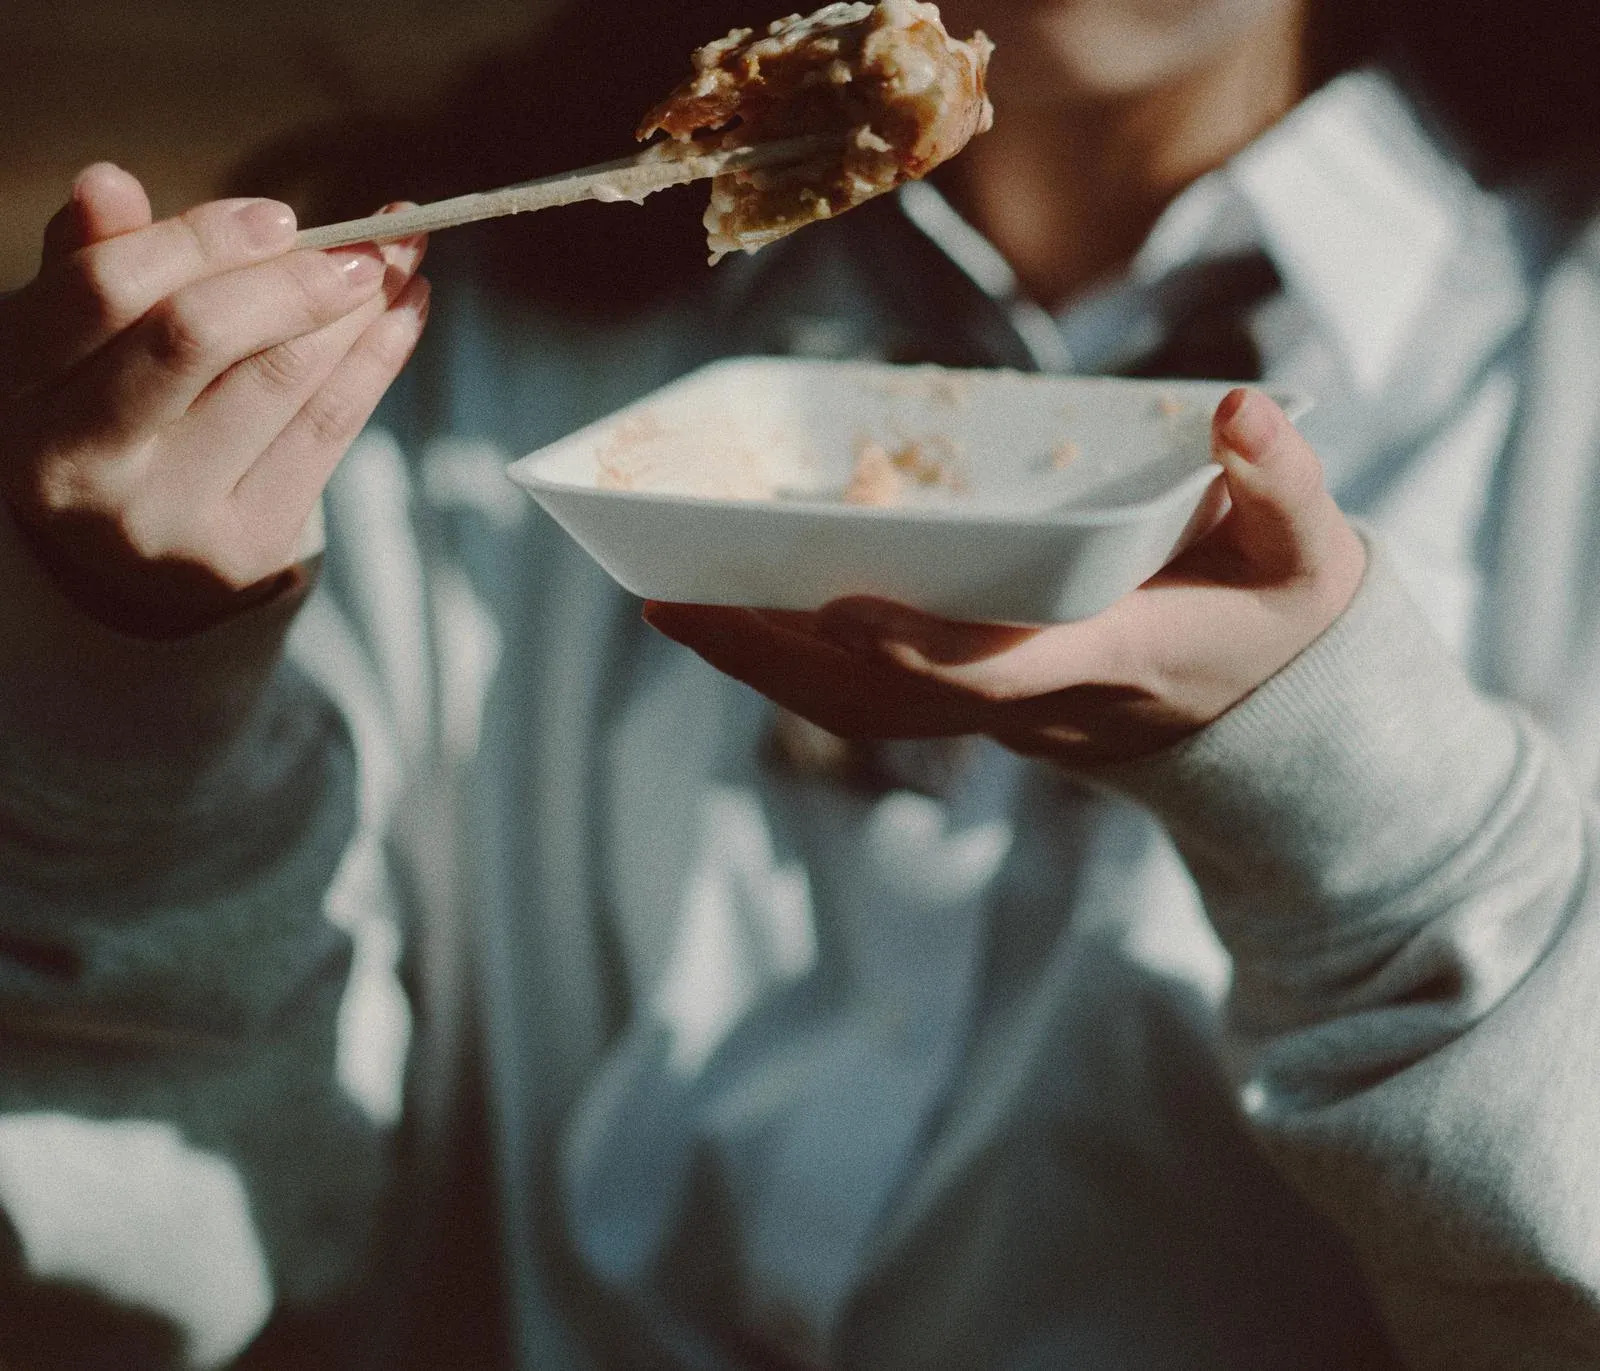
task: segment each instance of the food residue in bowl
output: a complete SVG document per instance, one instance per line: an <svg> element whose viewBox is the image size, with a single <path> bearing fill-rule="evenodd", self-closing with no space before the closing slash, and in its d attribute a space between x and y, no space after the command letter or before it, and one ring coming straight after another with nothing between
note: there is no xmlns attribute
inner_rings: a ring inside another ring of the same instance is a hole
<svg viewBox="0 0 1600 1371"><path fill-rule="evenodd" d="M595 454L595 484L598 489L738 500L771 500L779 497L784 482L806 467L805 457L778 434L758 438L733 426L720 430L700 424L682 425L669 423L649 411L625 416L598 447Z"/></svg>
<svg viewBox="0 0 1600 1371"><path fill-rule="evenodd" d="M962 470L959 450L951 440L940 434L906 441L890 448L875 440L863 439L858 442L856 460L849 482L840 498L846 503L860 505L897 506L905 502L908 492L913 488L959 496L967 493L968 484Z"/></svg>
<svg viewBox="0 0 1600 1371"><path fill-rule="evenodd" d="M859 445L855 466L841 498L846 504L883 507L898 506L902 500L904 479L887 450L877 442L865 441Z"/></svg>
<svg viewBox="0 0 1600 1371"><path fill-rule="evenodd" d="M851 506L889 508L936 508L973 499L965 455L956 440L939 433L886 441L864 435L855 439L853 463L843 486L818 485L818 462L789 435L756 431L739 425L674 424L649 411L625 416L595 449L595 484L598 489L746 501L836 501ZM1047 480L1079 462L1084 454L1080 442L1065 437L1040 454L1029 468ZM1029 486L1029 500L1041 498L1042 487Z"/></svg>
<svg viewBox="0 0 1600 1371"><path fill-rule="evenodd" d="M971 400L972 382L971 377L943 375L935 377L930 387L930 395L934 402L953 409L960 409L965 407Z"/></svg>

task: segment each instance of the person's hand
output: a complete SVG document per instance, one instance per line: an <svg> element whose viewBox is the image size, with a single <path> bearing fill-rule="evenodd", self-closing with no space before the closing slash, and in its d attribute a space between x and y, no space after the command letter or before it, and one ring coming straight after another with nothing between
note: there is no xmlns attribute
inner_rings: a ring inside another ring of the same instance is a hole
<svg viewBox="0 0 1600 1371"><path fill-rule="evenodd" d="M91 614L116 628L146 636L172 636L205 627L273 594L295 561L303 530L329 476L416 344L427 313L428 282L417 274L423 241L331 251L290 251L296 225L289 207L266 200L218 200L156 224L139 181L104 162L80 173L69 201L47 227L41 269L30 285L0 301L0 490L29 541L66 592Z"/></svg>
<svg viewBox="0 0 1600 1371"><path fill-rule="evenodd" d="M1213 528L1168 568L1099 615L1083 621L1041 628L951 622L878 599L844 598L810 614L658 603L646 604L646 620L716 666L826 730L847 738L900 738L985 733L1024 753L1080 765L1131 759L1166 747L1217 719L1308 647L1348 605L1365 571L1365 548L1324 488L1319 460L1279 409L1258 391L1234 390L1220 404L1213 423L1214 452L1223 469L1230 508Z"/></svg>

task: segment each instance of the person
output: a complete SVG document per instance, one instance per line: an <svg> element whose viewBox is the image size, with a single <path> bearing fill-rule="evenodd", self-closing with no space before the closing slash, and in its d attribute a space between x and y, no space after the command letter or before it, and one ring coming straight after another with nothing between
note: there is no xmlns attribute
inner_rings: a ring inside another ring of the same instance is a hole
<svg viewBox="0 0 1600 1371"><path fill-rule="evenodd" d="M1600 480L1600 243L1577 207L1590 82L1536 118L1483 74L1556 93L1580 42L1509 43L1492 7L1440 38L1437 17L1281 0L970 0L945 16L994 35L996 127L936 179L706 273L683 194L459 232L431 249L440 308L414 358L430 301L418 244L292 253L293 215L278 200L224 199L156 224L133 176L91 166L47 231L40 276L0 305L0 617L0 872L0 1361L9 1366L1582 1367L1600 1356L1593 845L1599 650L1588 558ZM712 357L741 351L1274 382L1317 396L1300 434L1257 390L1231 391L1212 427L1233 508L1182 562L1095 620L1038 629L951 624L876 601L846 600L810 617L653 604L646 614L503 479L504 462ZM405 154L447 183L613 138L629 80L747 16L707 2L613 24L577 5ZM355 141L340 186L387 201L410 194Z"/></svg>

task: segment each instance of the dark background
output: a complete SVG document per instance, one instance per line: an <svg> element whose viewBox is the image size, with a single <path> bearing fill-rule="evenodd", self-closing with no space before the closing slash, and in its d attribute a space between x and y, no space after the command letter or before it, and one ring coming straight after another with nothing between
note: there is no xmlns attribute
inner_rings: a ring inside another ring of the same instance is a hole
<svg viewBox="0 0 1600 1371"><path fill-rule="evenodd" d="M100 157L118 161L143 178L161 215L217 192L223 177L245 154L296 130L423 103L481 53L511 45L539 27L556 0L211 0L0 0L0 292L31 276L42 226L63 200L75 170ZM1581 190L1587 211L1600 196L1600 32L1594 0L1325 0L1331 31L1362 32L1377 18L1434 95L1449 127L1464 135L1478 169L1494 176L1556 154L1582 163ZM638 16L674 35L665 50L678 65L693 45L729 27L724 0L639 0ZM614 155L638 110L678 76L677 64L625 100L627 115L595 154L526 172L551 171ZM750 10L777 12L811 5L749 0ZM502 182L521 178L518 166L496 168ZM624 93L607 88L597 98L614 105ZM579 0L578 20L600 8ZM680 35L672 25L681 11L688 28ZM717 22L691 18L709 6ZM729 11L747 23L742 2ZM557 142L577 144L568 129Z"/></svg>
<svg viewBox="0 0 1600 1371"><path fill-rule="evenodd" d="M353 113L390 110L434 92L467 57L525 34L537 25L550 0L332 0L329 4L178 0L0 0L0 291L32 276L42 226L63 200L76 169L101 157L117 161L145 181L159 215L207 197L241 155L281 134Z"/></svg>

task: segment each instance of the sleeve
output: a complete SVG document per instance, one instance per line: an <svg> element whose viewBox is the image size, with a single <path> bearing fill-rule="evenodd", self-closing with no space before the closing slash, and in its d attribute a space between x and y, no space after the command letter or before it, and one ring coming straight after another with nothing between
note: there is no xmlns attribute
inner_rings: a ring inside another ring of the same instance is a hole
<svg viewBox="0 0 1600 1371"><path fill-rule="evenodd" d="M1401 1350L1417 1368L1576 1368L1600 1364L1600 883L1596 883L1597 815L1550 739L1516 709L1478 693L1432 634L1377 548L1364 583L1345 615L1294 663L1216 723L1168 754L1101 773L1096 781L1145 803L1167 825L1195 875L1214 923L1235 961L1226 1037L1244 1114L1275 1161L1353 1240Z"/></svg>
<svg viewBox="0 0 1600 1371"><path fill-rule="evenodd" d="M390 1157L389 1127L341 1085L337 1065L352 964L352 939L325 908L345 864L359 810L356 756L344 718L281 652L301 596L291 595L190 640L155 643L124 638L87 620L61 598L0 514L0 1300L0 1364L8 1368L212 1368L230 1363L266 1329L317 1319L352 1297L367 1259Z"/></svg>

